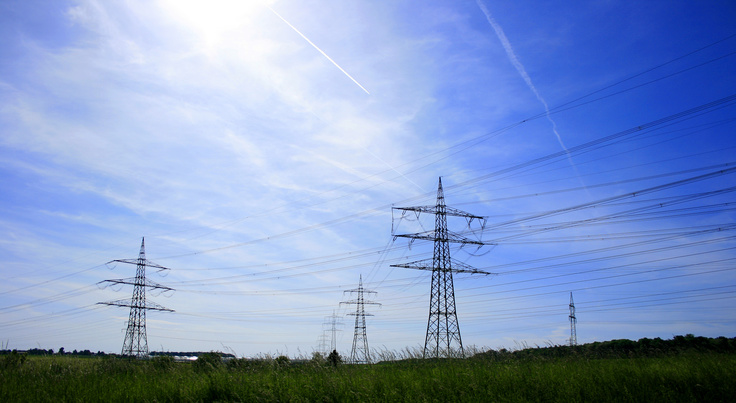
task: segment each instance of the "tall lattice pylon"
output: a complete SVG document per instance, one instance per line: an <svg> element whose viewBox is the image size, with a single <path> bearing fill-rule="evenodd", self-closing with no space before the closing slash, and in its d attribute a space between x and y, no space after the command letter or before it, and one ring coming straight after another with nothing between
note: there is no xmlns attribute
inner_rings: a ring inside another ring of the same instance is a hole
<svg viewBox="0 0 736 403"><path fill-rule="evenodd" d="M135 278L106 280L99 283L104 285L121 284L134 286L131 300L121 300L105 302L100 302L99 304L131 308L121 355L126 356L140 358L148 356L148 348L146 328L146 311L151 310L173 312L173 310L164 307L150 301L146 300L146 290L174 291L173 289L153 282L146 278L146 268L151 267L163 271L170 269L148 261L145 256L145 241L143 237L138 259L124 259L114 260L107 263L120 263L133 264L137 266Z"/></svg>
<svg viewBox="0 0 736 403"><path fill-rule="evenodd" d="M324 332L318 337L318 343L317 352L318 352L326 357L329 353L328 348L328 337L326 331L322 331Z"/></svg>
<svg viewBox="0 0 736 403"><path fill-rule="evenodd" d="M570 346L574 346L577 345L576 325L577 321L576 317L574 301L573 300L573 295L570 291L569 315L570 325L571 327Z"/></svg>
<svg viewBox="0 0 736 403"><path fill-rule="evenodd" d="M330 340L330 347L329 352L336 351L337 336L336 332L343 331L337 327L344 325L340 320L341 316L337 315L333 310L333 314L325 318L325 322L323 323L323 327L327 327L331 335Z"/></svg>
<svg viewBox="0 0 736 403"><path fill-rule="evenodd" d="M365 363L369 364L372 362L368 345L366 329L366 316L374 316L365 312L365 305L380 305L382 304L364 299L364 293L375 294L377 291L365 290L363 287L361 274L358 288L344 291L346 293L357 294L356 299L342 302L340 304L356 305L356 312L347 314L355 317L355 327L351 355L349 361L356 364Z"/></svg>
<svg viewBox="0 0 736 403"><path fill-rule="evenodd" d="M453 273L492 274L485 271L479 270L451 258L450 253L450 243L459 243L465 245L475 245L479 247L488 243L477 240L470 239L448 230L447 221L447 216L465 217L469 226L473 220L478 220L485 225L485 218L446 206L444 196L441 178L438 187L436 204L432 206L400 207L394 209L402 212L427 213L435 215L435 230L411 234L394 234L395 237L403 237L415 240L426 240L433 241L434 247L432 259L427 259L404 264L390 265L394 267L399 267L426 270L430 270L432 274L428 322L423 357L451 357L464 356L462 341L456 310L453 277Z"/></svg>

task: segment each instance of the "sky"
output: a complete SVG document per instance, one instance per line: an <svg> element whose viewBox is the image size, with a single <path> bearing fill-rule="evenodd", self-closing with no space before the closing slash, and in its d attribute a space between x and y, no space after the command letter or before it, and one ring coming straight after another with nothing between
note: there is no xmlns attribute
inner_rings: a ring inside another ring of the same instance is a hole
<svg viewBox="0 0 736 403"><path fill-rule="evenodd" d="M146 299L175 312L147 312L147 337L150 351L223 351L247 358L272 353L308 357L332 336L329 316L336 315L336 350L349 355L353 338L355 305L348 304L362 276L367 299L382 304L366 306L369 348L385 356L424 347L432 272L390 266L432 257L432 243L395 236L433 229L434 215L403 214L392 207L435 206L440 176L447 205L486 218L470 222L449 216L448 229L487 246L452 244L453 259L492 274L454 274L457 316L464 346L475 350L568 344L570 337L569 302L574 297L578 343L685 335L736 337L736 213L733 194L736 189L736 4L729 1L393 1L193 0L115 1L9 0L0 2L0 298L0 343L3 348L121 352L129 309L98 303L132 298L132 287L104 281L135 277L135 266L111 261L137 258L144 236L146 259L171 270L147 270L147 280L172 288L173 292L148 291Z"/></svg>

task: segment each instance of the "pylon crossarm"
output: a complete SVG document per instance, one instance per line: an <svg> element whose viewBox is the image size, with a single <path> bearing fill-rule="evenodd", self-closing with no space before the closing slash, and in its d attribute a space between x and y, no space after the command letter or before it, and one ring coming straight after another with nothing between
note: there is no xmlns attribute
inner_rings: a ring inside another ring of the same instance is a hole
<svg viewBox="0 0 736 403"><path fill-rule="evenodd" d="M398 237L431 241L443 241L455 243L479 245L480 246L493 244L491 243L470 239L451 231L447 231L447 238L441 237L434 229L429 231L410 234L399 234L394 237Z"/></svg>
<svg viewBox="0 0 736 403"><path fill-rule="evenodd" d="M364 312L360 313L356 313L352 312L354 313L348 313L345 315L350 316L374 316L373 314Z"/></svg>
<svg viewBox="0 0 736 403"><path fill-rule="evenodd" d="M174 312L174 310L167 308L153 302L149 301L137 301L137 303L131 300L118 300L114 301L102 302L96 303L102 305L106 305L122 307L127 307L139 309L152 310L159 311Z"/></svg>
<svg viewBox="0 0 736 403"><path fill-rule="evenodd" d="M351 300L349 301L344 301L340 302L340 305L344 304L348 305L353 304L375 305L381 305L383 304L372 301L365 300L361 301L357 300Z"/></svg>
<svg viewBox="0 0 736 403"><path fill-rule="evenodd" d="M489 275L497 275L497 273L493 273L478 269L457 260L451 258L452 271L458 273L478 274Z"/></svg>
<svg viewBox="0 0 736 403"><path fill-rule="evenodd" d="M440 271L449 271L455 273L482 274L486 275L495 274L481 270L475 268L459 261L451 258L451 268L447 269L435 268L433 264L433 259L424 259L418 261L400 264L391 265L391 267L409 268L413 269L433 271L435 270Z"/></svg>
<svg viewBox="0 0 736 403"><path fill-rule="evenodd" d="M139 260L140 259L117 259L108 262L105 264L116 263L136 264L138 264Z"/></svg>
<svg viewBox="0 0 736 403"><path fill-rule="evenodd" d="M140 259L118 259L107 262L106 264L115 263L121 263L132 264L136 265L140 263ZM171 270L168 268L152 262L148 260L144 260L143 263L146 267L158 269L158 271Z"/></svg>
<svg viewBox="0 0 736 403"><path fill-rule="evenodd" d="M128 278L126 279L116 279L104 280L97 283L99 285L103 286L107 283L108 284L120 284L127 285L140 286L145 287L152 290L157 289L165 291L174 291L174 289L154 282L144 278L142 283L139 283L136 278Z"/></svg>
<svg viewBox="0 0 736 403"><path fill-rule="evenodd" d="M360 288L357 289L345 290L344 289L343 293L359 293L361 292L365 294L366 293L371 293L376 294L377 292L372 290L368 290Z"/></svg>
<svg viewBox="0 0 736 403"><path fill-rule="evenodd" d="M145 263L147 268L153 268L158 269L159 273L161 271L166 271L170 270L169 268L165 267L147 260L146 261Z"/></svg>
<svg viewBox="0 0 736 403"><path fill-rule="evenodd" d="M485 217L476 215L457 209L450 207L444 206L444 214L450 216L464 217L472 219L484 220ZM421 213L437 214L438 212L437 206L413 206L411 207L393 207L393 209L405 211L411 211Z"/></svg>
<svg viewBox="0 0 736 403"><path fill-rule="evenodd" d="M458 209L447 206L444 207L445 210L445 214L451 216L463 217L471 219L484 220L485 220L485 217L472 214Z"/></svg>

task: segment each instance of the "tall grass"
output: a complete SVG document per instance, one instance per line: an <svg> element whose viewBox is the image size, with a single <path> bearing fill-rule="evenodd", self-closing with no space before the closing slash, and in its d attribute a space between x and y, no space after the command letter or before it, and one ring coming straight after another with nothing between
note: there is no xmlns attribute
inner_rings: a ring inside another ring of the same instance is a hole
<svg viewBox="0 0 736 403"><path fill-rule="evenodd" d="M333 367L317 361L298 362L281 359L211 361L208 365L193 363L176 363L164 358L145 361L105 358L78 358L58 356L32 357L0 368L0 401L160 401L324 401L331 402L360 401L581 401L730 401L736 394L736 354L692 352L658 358L621 358L591 359L578 357L513 359L504 360L482 359L423 360L413 359L369 365L344 365Z"/></svg>

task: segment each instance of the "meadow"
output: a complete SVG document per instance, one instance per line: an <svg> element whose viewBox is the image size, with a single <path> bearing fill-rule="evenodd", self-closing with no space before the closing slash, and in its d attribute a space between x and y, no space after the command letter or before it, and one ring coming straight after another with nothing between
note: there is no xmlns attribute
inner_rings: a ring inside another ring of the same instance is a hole
<svg viewBox="0 0 736 403"><path fill-rule="evenodd" d="M240 401L328 402L413 401L429 402L472 401L548 401L583 402L628 401L727 402L736 397L736 352L695 349L640 354L624 348L613 354L590 353L596 349L568 349L556 347L531 349L514 352L492 351L464 359L408 359L368 365L333 365L322 359L294 361L285 357L253 359L235 359L224 361L215 353L205 355L195 362L176 362L169 356L160 356L150 360L131 360L119 357L25 356L21 354L5 354L0 365L0 402L42 401L155 401L159 402Z"/></svg>

